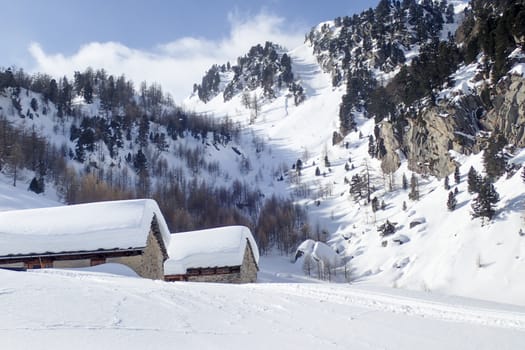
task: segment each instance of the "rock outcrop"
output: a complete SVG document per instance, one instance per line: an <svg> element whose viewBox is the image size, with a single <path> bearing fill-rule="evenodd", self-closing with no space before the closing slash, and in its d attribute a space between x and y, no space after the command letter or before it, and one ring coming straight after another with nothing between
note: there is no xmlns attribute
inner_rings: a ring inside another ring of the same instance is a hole
<svg viewBox="0 0 525 350"><path fill-rule="evenodd" d="M480 152L483 148L483 142L484 138L479 136L479 131L486 131L491 132L497 130L502 133L508 143L520 147L525 147L525 80L522 76L514 75L501 80L493 90L490 110L486 110L480 97L475 94L465 96L457 101L452 105L438 104L438 106L423 108L416 117L407 119L408 124L401 138L395 135L393 125L389 122L383 122L379 134L387 151L382 158L382 167L385 172L395 171L400 165L400 151L407 159L409 169L424 174L428 174L443 177L453 172L455 164L448 151L452 150L466 154Z"/></svg>
<svg viewBox="0 0 525 350"><path fill-rule="evenodd" d="M479 118L483 116L484 111L480 98L474 95L469 95L454 104L448 104L442 103L437 106L423 108L414 118L407 118L407 125L402 136L395 135L393 125L389 122L383 122L380 131L380 136L383 140L386 152L382 159L382 167L385 172L395 171L400 165L400 152L406 157L409 169L422 174L428 174L443 177L453 172L455 168L455 163L448 150L454 150L461 153L479 152L476 141L476 135L479 130Z"/></svg>
<svg viewBox="0 0 525 350"><path fill-rule="evenodd" d="M498 130L503 134L509 143L519 147L525 147L525 78L515 75L501 81L495 88L495 96L492 102L493 107L487 114L483 120L483 124L485 128L491 131Z"/></svg>

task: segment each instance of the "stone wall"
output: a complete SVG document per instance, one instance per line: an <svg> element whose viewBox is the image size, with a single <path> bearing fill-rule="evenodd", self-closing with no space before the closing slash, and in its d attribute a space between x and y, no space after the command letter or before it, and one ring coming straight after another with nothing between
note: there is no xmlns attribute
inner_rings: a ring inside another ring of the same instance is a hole
<svg viewBox="0 0 525 350"><path fill-rule="evenodd" d="M241 266L240 283L252 283L256 282L257 278L258 267L255 261L251 246L248 240L246 247L243 260L243 264Z"/></svg>
<svg viewBox="0 0 525 350"><path fill-rule="evenodd" d="M240 272L209 274L190 275L186 275L187 281L196 282L225 283L252 283L256 282L257 278L258 267L255 261L251 246L249 242L247 242L242 264L240 267Z"/></svg>
<svg viewBox="0 0 525 350"><path fill-rule="evenodd" d="M91 259L78 259L76 260L57 260L53 262L53 267L56 268L74 268L87 267L91 266Z"/></svg>
<svg viewBox="0 0 525 350"><path fill-rule="evenodd" d="M159 242L151 230L147 239L147 243L146 247L141 255L109 258L105 262L112 263L117 263L125 265L131 268L141 277L153 279L164 279L164 266L163 268L164 258Z"/></svg>
<svg viewBox="0 0 525 350"><path fill-rule="evenodd" d="M0 268L23 268L25 267L23 262L18 262L16 263L4 263L0 264Z"/></svg>
<svg viewBox="0 0 525 350"><path fill-rule="evenodd" d="M147 241L147 245L144 251L143 256L143 263L140 270L138 272L141 276L153 279L164 279L164 255L161 247L157 238L151 230L148 236Z"/></svg>
<svg viewBox="0 0 525 350"><path fill-rule="evenodd" d="M220 274L206 275L201 275L187 276L187 280L191 282L198 282L221 283L241 283L241 272L237 273Z"/></svg>

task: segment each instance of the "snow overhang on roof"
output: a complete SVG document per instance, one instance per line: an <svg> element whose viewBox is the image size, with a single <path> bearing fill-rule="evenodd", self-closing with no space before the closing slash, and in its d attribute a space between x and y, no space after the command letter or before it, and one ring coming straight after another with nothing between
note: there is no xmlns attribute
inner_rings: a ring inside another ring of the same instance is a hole
<svg viewBox="0 0 525 350"><path fill-rule="evenodd" d="M217 228L172 234L168 250L169 258L164 264L165 275L172 275L185 274L188 268L200 268L234 266L239 266L242 264L247 243L249 242L256 263L258 264L259 258L259 251L251 232L247 227L241 226L229 226Z"/></svg>
<svg viewBox="0 0 525 350"><path fill-rule="evenodd" d="M163 216L156 202L150 199L113 201L45 208L0 212L0 256L37 254L42 253L59 253L116 249L142 248L146 246L147 240L153 218L155 217L165 246L169 247L170 233Z"/></svg>

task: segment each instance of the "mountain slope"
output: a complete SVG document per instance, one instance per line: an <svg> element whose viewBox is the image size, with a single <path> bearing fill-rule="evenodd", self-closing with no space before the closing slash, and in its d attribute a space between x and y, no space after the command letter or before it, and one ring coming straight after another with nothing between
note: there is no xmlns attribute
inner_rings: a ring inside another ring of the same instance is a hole
<svg viewBox="0 0 525 350"><path fill-rule="evenodd" d="M60 202L34 193L20 188L13 187L9 180L2 176L0 176L0 211L35 208L56 206L61 204Z"/></svg>
<svg viewBox="0 0 525 350"><path fill-rule="evenodd" d="M406 10L389 1L383 1L374 12L367 12L349 19L338 19L315 26L304 45L289 52L295 77L305 90L306 99L298 106L287 106L285 96L263 99L256 120L250 119L252 111L242 105L240 94L227 101L217 98L204 102L190 96L184 105L199 113L212 113L244 123L260 138L272 145L272 159L259 158L259 162L284 161L293 169L284 176L289 185L288 193L309 212L311 222L303 237L326 241L340 254L340 262L327 262L321 273L300 258L306 271L318 277L354 281L368 280L391 286L471 296L520 304L524 303L525 284L520 281L525 269L525 241L522 235L524 202L520 191L514 190L523 186L520 168L523 163L523 150L513 147L491 151L490 128L484 118L499 110L483 103L483 90L496 84L491 83L483 51L479 51L478 60L469 64L462 61L463 54L451 38L466 18L471 18L471 9L465 1L452 1L443 13L438 2L408 2ZM488 157L497 158L504 154L508 172L499 170L494 185L500 196L494 220L472 218L474 195L467 190L467 173L471 166L484 175ZM513 75L501 80L501 89L491 95L494 103L501 103L503 93L506 110L517 112L518 106L512 96L522 96L507 86L524 82L522 75ZM423 85L404 96L396 95L396 89L403 89L402 74L409 85L418 79ZM394 234L382 234L380 226L393 222ZM451 190L456 202L454 210L446 208ZM386 6L383 24L378 23L380 6ZM453 172L457 166L460 183L454 183ZM413 176L414 189L402 185ZM351 128L340 129L349 115ZM364 188L354 192L354 180ZM425 76L437 79L426 86ZM443 60L450 54L458 55L449 62ZM495 156L482 156L485 148ZM336 276L330 270L335 265L339 266ZM350 273L342 278L343 265ZM403 51L398 56L392 45ZM505 121L501 114L493 119ZM450 182L445 190L444 177Z"/></svg>

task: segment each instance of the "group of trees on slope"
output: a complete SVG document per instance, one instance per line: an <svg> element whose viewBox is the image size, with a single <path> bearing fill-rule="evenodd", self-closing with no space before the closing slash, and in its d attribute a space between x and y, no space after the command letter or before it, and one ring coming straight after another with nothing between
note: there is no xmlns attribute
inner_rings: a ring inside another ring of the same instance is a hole
<svg viewBox="0 0 525 350"><path fill-rule="evenodd" d="M43 74L28 75L22 70L8 69L0 70L0 94L10 99L13 111L0 111L0 171L12 176L14 185L19 187L24 168L33 171L34 177L30 182L30 189L38 193L45 191L45 184L52 184L65 202L71 204L104 200L150 197L157 200L173 232L231 224L240 224L251 227L264 251L276 246L282 252L289 250L299 238L302 227L307 224L305 213L286 198L266 198L254 185L231 179L231 186L217 186L214 180L226 173L219 162L206 158L206 147L221 148L226 152L230 143L239 137L240 127L228 119L220 120L207 116L193 114L176 107L159 86L142 84L139 91L135 90L132 83L122 76L117 78L100 70L88 69L84 72L76 72L72 83L65 77L58 80ZM40 135L39 130L17 127L12 118L48 118L57 136L64 135L70 141L58 144L51 135ZM277 215L287 230L277 235L267 223ZM100 107L93 115L85 112L81 105L98 103ZM176 163L168 162L168 156L176 158ZM28 106L23 103L23 99L32 101Z"/></svg>
<svg viewBox="0 0 525 350"><path fill-rule="evenodd" d="M193 90L203 102L207 102L222 92L224 101L229 101L237 94L243 92L251 92L258 88L262 88L264 97L271 99L276 97L276 90L287 88L296 105L300 104L305 98L304 90L302 86L296 81L292 70L291 59L289 55L285 53L280 52L284 50L277 45L271 42L266 42L263 46L259 44L251 47L246 55L237 58L237 65L231 65L228 63L221 65L213 65L204 75L200 84L194 84ZM221 77L227 73L233 76L228 82L224 77L225 86L221 86Z"/></svg>

